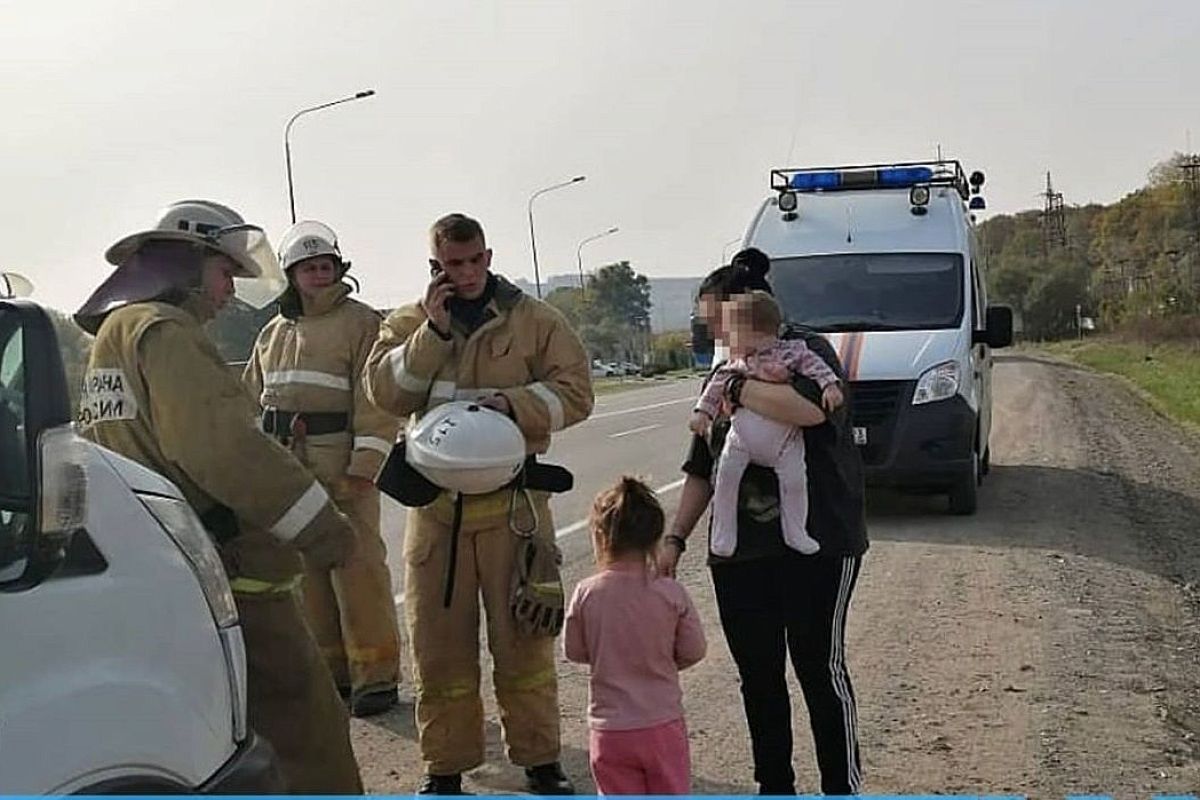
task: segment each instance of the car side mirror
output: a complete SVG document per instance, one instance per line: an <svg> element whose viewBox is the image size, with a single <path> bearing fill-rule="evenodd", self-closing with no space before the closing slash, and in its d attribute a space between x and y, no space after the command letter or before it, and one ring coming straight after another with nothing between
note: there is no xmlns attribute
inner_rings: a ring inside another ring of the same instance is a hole
<svg viewBox="0 0 1200 800"><path fill-rule="evenodd" d="M73 534L83 527L86 505L85 448L71 427L70 401L57 336L48 314L36 304L20 300L0 300L0 592L20 591L40 583L58 567Z"/></svg>
<svg viewBox="0 0 1200 800"><path fill-rule="evenodd" d="M1013 316L1011 307L1001 305L989 305L986 311L986 326L984 330L973 332L973 343L977 344L982 343L994 348L1004 348L1010 346L1013 340Z"/></svg>

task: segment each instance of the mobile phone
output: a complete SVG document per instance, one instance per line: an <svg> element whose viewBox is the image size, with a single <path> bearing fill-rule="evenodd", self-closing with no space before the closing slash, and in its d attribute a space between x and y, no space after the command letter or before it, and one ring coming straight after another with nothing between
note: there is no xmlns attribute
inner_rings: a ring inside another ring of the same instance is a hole
<svg viewBox="0 0 1200 800"><path fill-rule="evenodd" d="M431 258L429 261L431 277L440 277L443 282L448 284L450 283L450 279L436 259ZM450 296L453 296L456 292L451 284Z"/></svg>

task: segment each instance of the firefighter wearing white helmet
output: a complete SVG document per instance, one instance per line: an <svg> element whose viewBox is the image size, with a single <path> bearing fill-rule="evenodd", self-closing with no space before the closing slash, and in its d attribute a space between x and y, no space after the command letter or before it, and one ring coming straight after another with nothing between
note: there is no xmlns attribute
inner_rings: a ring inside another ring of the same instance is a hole
<svg viewBox="0 0 1200 800"><path fill-rule="evenodd" d="M286 446L314 473L354 524L358 541L353 557L333 571L314 564L307 569L302 593L309 624L335 681L356 717L384 712L398 702L400 640L391 579L380 529L380 495L372 481L394 441L399 421L372 406L364 397L360 377L368 354L379 332L380 316L374 309L349 297L351 286L343 279L350 265L342 257L335 232L321 223L308 221L295 224L281 239L280 260L289 284L279 301L280 312L260 331L242 378L262 409L262 428Z"/></svg>
<svg viewBox="0 0 1200 800"><path fill-rule="evenodd" d="M95 337L85 378L79 420L85 436L164 475L178 486L217 542L235 597L246 647L249 724L274 746L289 790L294 793L361 793L362 786L349 741L347 716L303 616L296 590L302 574L301 553L312 562L334 566L347 560L354 546L354 530L313 474L254 424L254 409L241 383L230 373L201 326L231 299L235 282L256 301L281 285L279 267L263 232L220 203L198 200L169 205L154 228L123 238L106 253L116 268L76 313L75 320Z"/></svg>
<svg viewBox="0 0 1200 800"><path fill-rule="evenodd" d="M461 791L461 773L482 763L485 750L479 655L480 596L487 619L487 641L494 663L494 682L509 759L526 769L527 789L540 794L571 794L574 788L560 767L560 732L553 636L524 634L509 604L522 532L533 535L553 551L553 526L546 492L525 493L509 487L473 495L453 464L423 463L419 435L405 446L409 463L446 489L431 504L410 510L405 532L405 608L414 665L417 722L425 771L420 793L449 794ZM522 435L524 455L545 453L552 433L586 419L593 405L590 371L583 345L562 314L489 271L492 255L478 221L454 213L435 222L431 230L432 278L423 299L390 314L370 355L365 380L369 398L388 413L419 420L413 432L443 404L457 400L475 401L509 416Z"/></svg>

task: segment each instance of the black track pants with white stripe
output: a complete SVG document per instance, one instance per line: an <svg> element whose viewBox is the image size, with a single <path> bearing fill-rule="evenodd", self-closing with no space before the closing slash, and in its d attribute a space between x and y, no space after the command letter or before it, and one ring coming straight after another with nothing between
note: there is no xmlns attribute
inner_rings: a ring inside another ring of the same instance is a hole
<svg viewBox="0 0 1200 800"><path fill-rule="evenodd" d="M810 716L823 793L841 795L861 792L861 772L857 736L857 714L853 691L845 663L844 638L846 615L862 558L826 555L822 552L810 557L790 552L784 556L714 565L711 570L724 634L739 671L745 712L750 732L756 779L763 794L794 794L793 747L790 700L786 680L786 660L790 654Z"/></svg>

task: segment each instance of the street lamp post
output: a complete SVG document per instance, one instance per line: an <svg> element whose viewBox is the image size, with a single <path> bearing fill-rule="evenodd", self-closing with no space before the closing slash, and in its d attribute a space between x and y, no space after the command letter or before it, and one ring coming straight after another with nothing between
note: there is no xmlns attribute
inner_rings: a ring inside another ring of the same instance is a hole
<svg viewBox="0 0 1200 800"><path fill-rule="evenodd" d="M285 128L285 157L287 173L291 220L294 225L296 217L290 147L290 131L294 123L300 116L337 105L373 96L376 92L372 90L364 90L353 95L336 100L300 110L290 118Z"/></svg>
<svg viewBox="0 0 1200 800"><path fill-rule="evenodd" d="M528 203L528 214L536 289L538 300L541 296L540 275L537 255L533 212L533 202L539 195L584 181L586 177L581 175L563 182L537 190L530 197Z"/></svg>
<svg viewBox="0 0 1200 800"><path fill-rule="evenodd" d="M585 288L581 255L583 246L592 241L617 233L619 229L614 226L606 231L593 235L582 240L577 247L577 261L581 293L585 292Z"/></svg>

